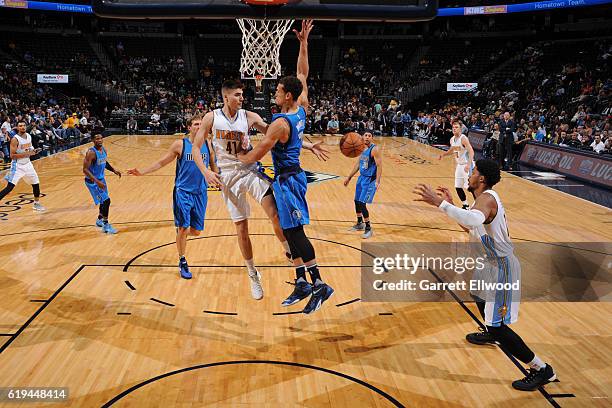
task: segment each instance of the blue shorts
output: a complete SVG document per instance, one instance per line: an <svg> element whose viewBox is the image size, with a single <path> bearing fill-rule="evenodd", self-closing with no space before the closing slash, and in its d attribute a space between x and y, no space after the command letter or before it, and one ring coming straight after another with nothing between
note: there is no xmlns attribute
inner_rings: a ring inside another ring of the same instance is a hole
<svg viewBox="0 0 612 408"><path fill-rule="evenodd" d="M191 227L198 231L202 231L204 228L204 222L207 205L207 194L206 190L200 193L195 193L187 192L183 190L174 188L173 197L173 206L175 225L177 227L187 228Z"/></svg>
<svg viewBox="0 0 612 408"><path fill-rule="evenodd" d="M99 205L108 199L109 199L108 188L105 179L102 179L102 181L106 187L105 189L101 189L96 183L85 180L85 184L89 191L94 201L95 205Z"/></svg>
<svg viewBox="0 0 612 408"><path fill-rule="evenodd" d="M376 192L376 179L368 176L359 176L356 186L355 196L354 200L358 202L370 204L373 202L373 199Z"/></svg>
<svg viewBox="0 0 612 408"><path fill-rule="evenodd" d="M287 177L279 177L272 183L281 229L287 229L309 224L309 214L306 200L307 184L306 174L302 171L298 173Z"/></svg>

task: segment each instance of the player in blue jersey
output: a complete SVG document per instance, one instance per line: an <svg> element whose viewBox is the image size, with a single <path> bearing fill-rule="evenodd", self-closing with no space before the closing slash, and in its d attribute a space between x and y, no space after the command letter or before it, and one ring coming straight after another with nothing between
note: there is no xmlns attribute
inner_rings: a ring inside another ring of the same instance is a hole
<svg viewBox="0 0 612 408"><path fill-rule="evenodd" d="M372 237L372 231L369 219L369 213L366 204L371 204L375 194L380 184L382 172L382 154L380 148L372 143L373 135L367 131L362 137L366 148L362 153L350 174L344 182L346 187L354 175L359 171L360 175L357 182L355 196L354 200L357 218L357 222L349 231L364 231L362 238L366 239Z"/></svg>
<svg viewBox="0 0 612 408"><path fill-rule="evenodd" d="M115 234L118 232L108 221L110 205L111 201L108 193L108 189L105 178L105 170L107 169L112 172L121 177L121 172L114 169L108 161L107 151L103 146L103 138L101 134L94 134L93 139L94 146L88 149L83 164L83 172L85 175L85 184L89 191L96 205L99 205L99 214L96 222L96 226L101 227L104 233Z"/></svg>
<svg viewBox="0 0 612 408"><path fill-rule="evenodd" d="M300 48L297 66L297 76L290 76L282 78L277 86L274 102L281 108L281 113L275 114L263 140L247 153L237 155L242 163L253 163L259 161L267 152L271 151L275 174L275 178L272 185L281 227L290 247L296 269L295 289L291 295L281 303L285 306L292 305L310 296L310 300L302 311L307 314L314 312L333 294L334 290L322 280L317 265L314 248L305 234L303 226L309 224L309 214L306 198L307 180L299 161L308 105L307 79L308 75L308 36L313 27L311 20L302 21L302 28L300 32L295 31L300 43ZM306 270L311 277L312 285L306 281Z"/></svg>
<svg viewBox="0 0 612 408"><path fill-rule="evenodd" d="M156 171L167 165L176 159L176 174L173 198L174 217L177 234L176 240L179 259L179 268L180 276L185 279L192 278L185 255L188 236L197 236L203 231L205 215L207 204L207 185L219 185L218 175L214 172L216 169L214 153L208 140L202 146L199 153L208 168L203 175L194 162L194 153L192 149L194 138L201 124L203 117L199 113L187 121L189 132L188 137L173 142L168 151L160 160L143 170L135 168L128 170L128 174L142 176Z"/></svg>

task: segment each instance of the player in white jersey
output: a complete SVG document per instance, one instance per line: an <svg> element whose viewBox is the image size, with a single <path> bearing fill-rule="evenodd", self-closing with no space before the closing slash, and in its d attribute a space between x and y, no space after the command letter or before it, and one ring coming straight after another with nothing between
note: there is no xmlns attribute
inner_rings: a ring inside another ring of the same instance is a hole
<svg viewBox="0 0 612 408"><path fill-rule="evenodd" d="M456 162L455 175L455 189L462 203L463 209L467 209L469 206L464 189L468 189L468 180L473 167L474 155L474 151L467 137L462 132L462 124L458 121L454 121L452 127L453 135L450 140L450 148L446 152L439 156L440 161L444 157L452 154Z"/></svg>
<svg viewBox="0 0 612 408"><path fill-rule="evenodd" d="M473 194L475 201L470 209L461 209L453 205L452 195L447 188L437 187L438 194L429 186L419 183L414 192L420 196L416 201L423 201L438 207L470 234L470 239L479 243L482 252L486 254L484 268L476 269L472 281L476 280L485 283L505 283L520 282L521 269L520 264L514 253L514 248L509 234L505 211L498 194L492 189L501 179L499 165L493 160L478 160L469 179L469 191ZM513 381L512 386L516 389L524 391L533 391L557 378L552 367L541 360L508 325L517 322L519 305L518 290L493 289L484 291L472 291L472 295L481 314L485 321L486 331L468 334L465 338L471 343L480 345L497 342L507 351L530 368L529 373L524 379Z"/></svg>
<svg viewBox="0 0 612 408"><path fill-rule="evenodd" d="M248 219L251 214L247 196L249 195L260 204L272 222L275 235L282 244L287 257L291 259L290 249L279 223L278 215L271 185L271 181L263 172L259 164L242 164L236 156L240 151L250 148L249 129L254 128L265 134L268 126L257 113L242 109L243 97L243 84L236 80L226 80L222 86L224 106L206 114L194 142L195 148L200 148L204 140L210 136L220 174L222 196L237 230L239 246L251 280L251 290L253 298L260 299L264 296L261 284L261 275L254 266L252 245L248 230ZM305 144L319 159L326 159L327 151L319 144ZM195 161L202 172L206 171L202 161L196 156Z"/></svg>
<svg viewBox="0 0 612 408"><path fill-rule="evenodd" d="M45 207L40 202L40 189L38 176L31 162L30 157L39 153L42 149L34 149L30 134L26 133L26 122L20 121L17 126L18 133L11 139L10 146L10 156L12 160L9 172L5 177L8 183L6 187L0 191L0 200L12 191L17 183L23 178L28 184L32 185L34 200L33 209L37 211L45 211Z"/></svg>

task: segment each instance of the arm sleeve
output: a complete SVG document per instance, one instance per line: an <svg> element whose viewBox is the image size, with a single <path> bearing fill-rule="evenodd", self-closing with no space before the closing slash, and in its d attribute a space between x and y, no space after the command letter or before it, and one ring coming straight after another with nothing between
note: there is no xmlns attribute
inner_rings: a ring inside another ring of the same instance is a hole
<svg viewBox="0 0 612 408"><path fill-rule="evenodd" d="M445 201L440 204L439 208L447 214L451 218L460 224L467 227L475 227L481 225L485 222L485 216L481 211L477 210L465 210L457 207Z"/></svg>

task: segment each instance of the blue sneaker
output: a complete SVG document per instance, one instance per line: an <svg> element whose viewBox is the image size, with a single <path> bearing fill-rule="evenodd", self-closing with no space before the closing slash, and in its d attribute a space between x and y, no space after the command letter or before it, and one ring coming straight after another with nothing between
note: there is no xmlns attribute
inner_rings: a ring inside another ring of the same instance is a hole
<svg viewBox="0 0 612 408"><path fill-rule="evenodd" d="M179 265L179 270L181 278L186 279L191 279L192 275L190 271L186 260L184 258L180 260Z"/></svg>
<svg viewBox="0 0 612 408"><path fill-rule="evenodd" d="M117 231L110 223L106 223L103 227L103 232L109 234L116 234L117 232Z"/></svg>
<svg viewBox="0 0 612 408"><path fill-rule="evenodd" d="M97 219L95 225L98 227L102 228L104 227L104 223L102 219Z"/></svg>
<svg viewBox="0 0 612 408"><path fill-rule="evenodd" d="M311 295L312 291L312 285L304 280L298 281L296 278L295 283L295 287L292 293L283 301L281 305L285 307L295 304Z"/></svg>
<svg viewBox="0 0 612 408"><path fill-rule="evenodd" d="M329 285L323 283L319 285L312 288L312 295L309 301L305 307L303 311L304 314L309 314L314 312L318 310L326 300L330 298L334 291Z"/></svg>

